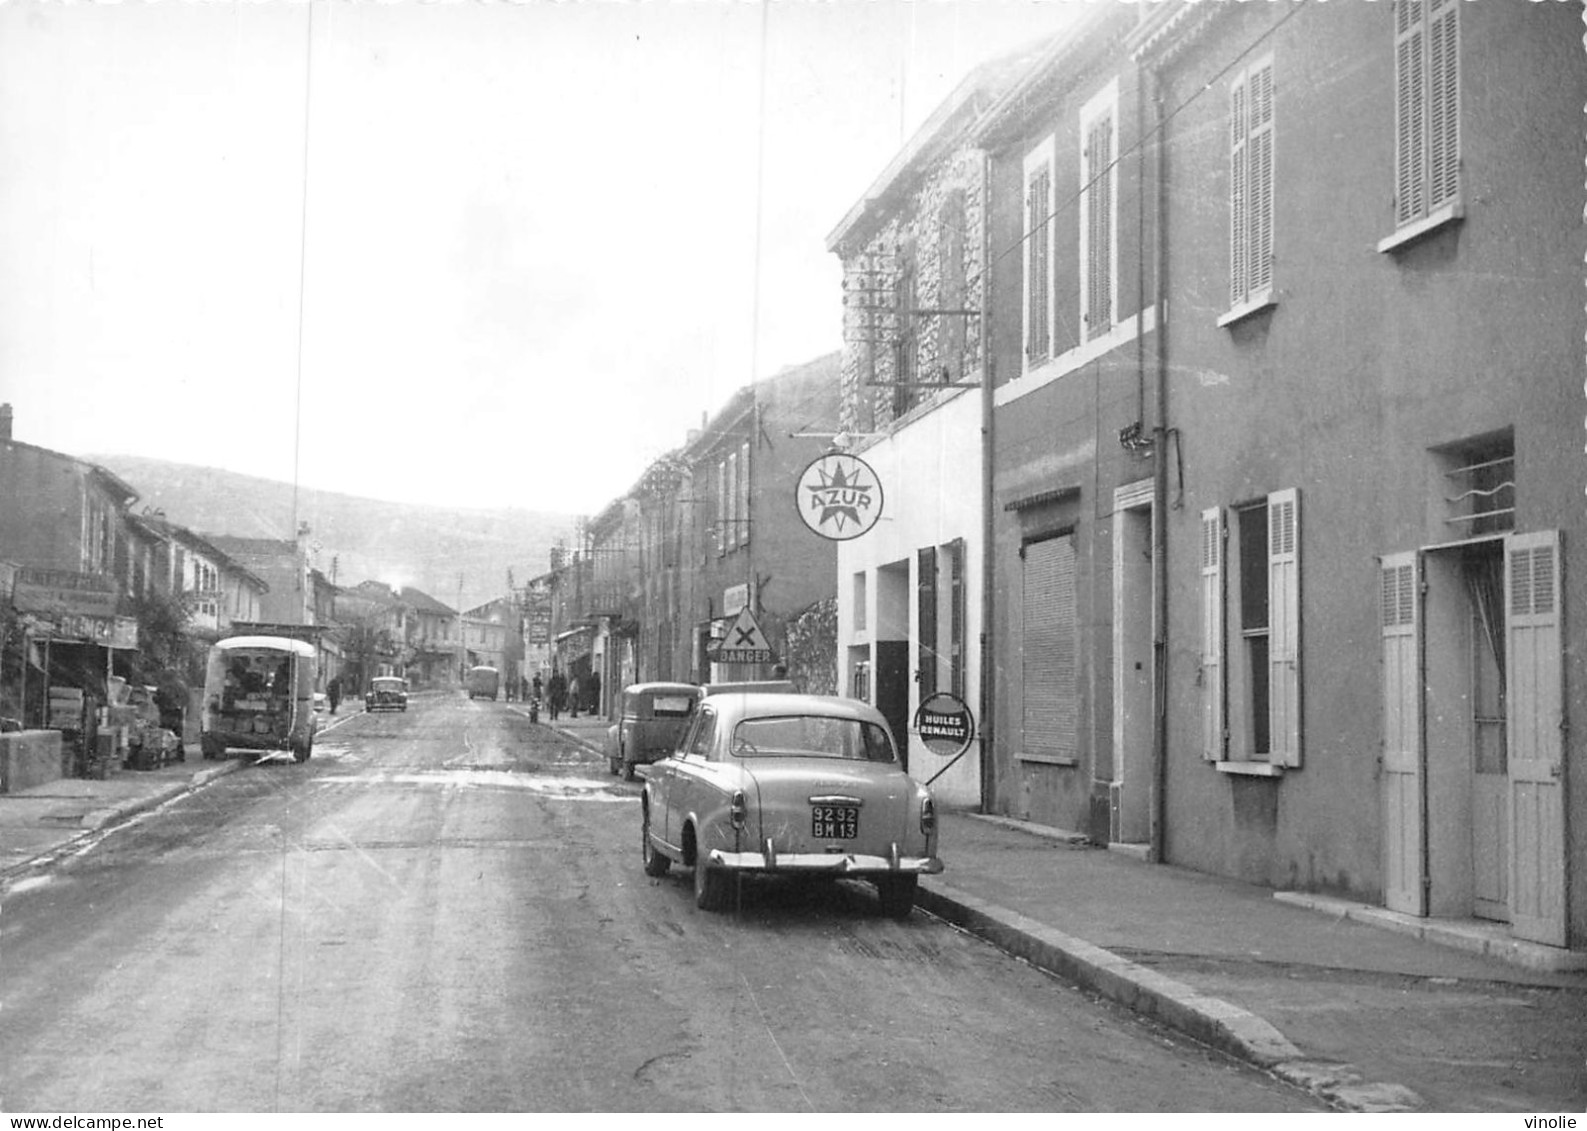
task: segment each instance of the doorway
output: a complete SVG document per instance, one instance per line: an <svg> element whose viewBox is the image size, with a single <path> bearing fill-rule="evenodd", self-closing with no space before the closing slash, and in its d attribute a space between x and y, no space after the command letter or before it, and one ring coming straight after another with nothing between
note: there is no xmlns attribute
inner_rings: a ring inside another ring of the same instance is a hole
<svg viewBox="0 0 1587 1131"><path fill-rule="evenodd" d="M1143 844L1149 840L1152 726L1152 571L1151 508L1149 503L1116 510L1114 518L1113 605L1113 732L1114 766L1110 787L1110 843Z"/></svg>

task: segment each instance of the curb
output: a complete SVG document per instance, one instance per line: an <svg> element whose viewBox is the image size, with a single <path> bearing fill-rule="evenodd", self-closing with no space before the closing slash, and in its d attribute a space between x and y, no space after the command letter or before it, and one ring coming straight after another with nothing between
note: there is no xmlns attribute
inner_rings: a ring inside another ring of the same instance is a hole
<svg viewBox="0 0 1587 1131"><path fill-rule="evenodd" d="M246 763L243 759L227 760L217 766L197 771L186 781L178 781L150 795L132 799L117 805L88 812L79 823L79 827L89 831L97 831L107 825L156 807L169 800L200 788L211 781L242 769Z"/></svg>
<svg viewBox="0 0 1587 1131"><path fill-rule="evenodd" d="M1120 957L1107 950L933 880L921 882L916 905L938 917L960 927L1041 968L1158 1021L1209 1046L1254 1065L1321 1098L1341 1110L1356 1112L1391 1112L1424 1110L1425 1102L1415 1093L1402 1085L1368 1082L1354 1066L1308 1059L1270 1023L1244 1009Z"/></svg>

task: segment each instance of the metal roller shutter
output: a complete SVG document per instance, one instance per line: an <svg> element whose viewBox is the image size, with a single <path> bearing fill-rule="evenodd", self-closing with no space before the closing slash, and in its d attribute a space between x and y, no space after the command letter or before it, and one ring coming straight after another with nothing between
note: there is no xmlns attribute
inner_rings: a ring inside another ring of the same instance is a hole
<svg viewBox="0 0 1587 1131"><path fill-rule="evenodd" d="M1023 551L1023 748L1026 753L1074 758L1077 754L1077 718L1078 698L1074 542L1071 534L1028 544Z"/></svg>

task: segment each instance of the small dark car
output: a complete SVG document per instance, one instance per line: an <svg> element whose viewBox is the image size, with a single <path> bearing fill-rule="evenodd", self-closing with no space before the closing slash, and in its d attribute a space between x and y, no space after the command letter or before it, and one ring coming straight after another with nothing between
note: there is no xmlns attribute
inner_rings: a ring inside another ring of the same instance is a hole
<svg viewBox="0 0 1587 1131"><path fill-rule="evenodd" d="M375 677L371 682L371 687L365 701L365 711L386 710L395 710L406 711L408 699L408 686L406 678L389 676L387 677Z"/></svg>
<svg viewBox="0 0 1587 1131"><path fill-rule="evenodd" d="M630 685L623 690L620 721L610 728L608 736L609 767L613 774L621 774L627 781L635 780L635 766L649 764L672 754L693 716L702 689L695 684L672 682L650 682Z"/></svg>

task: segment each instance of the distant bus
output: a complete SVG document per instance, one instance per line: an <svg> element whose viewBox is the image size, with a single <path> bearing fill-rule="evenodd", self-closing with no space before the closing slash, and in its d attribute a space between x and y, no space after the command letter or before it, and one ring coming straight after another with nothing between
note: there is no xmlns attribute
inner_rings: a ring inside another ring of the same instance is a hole
<svg viewBox="0 0 1587 1131"><path fill-rule="evenodd" d="M483 698L497 700L500 682L499 670L494 667L481 665L470 668L467 674L466 686L470 699Z"/></svg>

